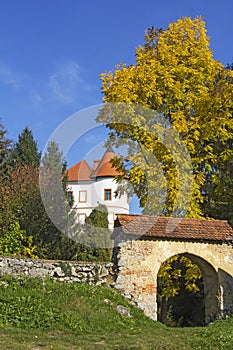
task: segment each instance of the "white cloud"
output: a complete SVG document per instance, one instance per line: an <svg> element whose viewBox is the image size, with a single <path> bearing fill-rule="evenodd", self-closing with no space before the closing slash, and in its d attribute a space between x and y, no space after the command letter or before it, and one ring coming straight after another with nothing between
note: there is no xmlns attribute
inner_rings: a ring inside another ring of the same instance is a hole
<svg viewBox="0 0 233 350"><path fill-rule="evenodd" d="M56 110L62 106L72 105L78 108L84 104L95 104L99 102L96 99L96 93L99 88L85 81L85 69L82 69L78 63L73 61L67 61L62 64L57 64L55 70L50 74L44 76L42 71L40 76L36 78L31 74L25 74L16 70L8 64L0 61L0 85L10 86L8 87L17 91L12 90L12 98L20 96L25 109L38 112L46 109L52 111ZM16 91L17 95L13 95Z"/></svg>
<svg viewBox="0 0 233 350"><path fill-rule="evenodd" d="M18 88L21 86L21 82L23 78L23 77L18 74L12 70L9 66L1 62L0 63L0 82L5 85L9 85L15 87L13 88Z"/></svg>
<svg viewBox="0 0 233 350"><path fill-rule="evenodd" d="M49 86L52 92L61 102L66 103L71 103L79 99L81 95L85 92L93 90L93 86L86 84L81 75L81 69L78 63L74 62L66 62L58 67L58 69L54 73L50 75L49 80Z"/></svg>
<svg viewBox="0 0 233 350"><path fill-rule="evenodd" d="M36 92L32 92L34 93L31 93L31 99L33 103L33 104L37 105L41 104L41 103L43 100L41 96Z"/></svg>

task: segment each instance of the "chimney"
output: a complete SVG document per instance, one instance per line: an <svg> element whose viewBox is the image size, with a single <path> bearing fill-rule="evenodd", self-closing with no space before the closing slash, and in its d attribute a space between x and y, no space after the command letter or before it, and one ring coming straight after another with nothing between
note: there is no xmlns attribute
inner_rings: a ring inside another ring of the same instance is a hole
<svg viewBox="0 0 233 350"><path fill-rule="evenodd" d="M94 160L93 163L93 170L97 170L96 169L99 163L99 160Z"/></svg>

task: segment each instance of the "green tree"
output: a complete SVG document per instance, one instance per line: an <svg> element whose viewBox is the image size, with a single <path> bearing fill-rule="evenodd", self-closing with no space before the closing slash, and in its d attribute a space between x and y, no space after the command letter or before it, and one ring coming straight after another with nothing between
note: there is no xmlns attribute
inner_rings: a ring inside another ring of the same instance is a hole
<svg viewBox="0 0 233 350"><path fill-rule="evenodd" d="M12 141L6 136L7 132L3 125L1 123L1 119L0 121L0 177L1 185L3 185L3 183L7 181L11 168L10 161L10 157L12 145Z"/></svg>
<svg viewBox="0 0 233 350"><path fill-rule="evenodd" d="M78 260L95 261L110 261L112 254L112 249L111 232L108 228L108 214L107 207L104 205L99 203L97 207L93 209L89 216L87 217L83 226L83 230L79 237L80 247L77 257Z"/></svg>
<svg viewBox="0 0 233 350"><path fill-rule="evenodd" d="M23 164L21 165L15 164L11 172L7 183L0 187L1 198L3 198L1 209L1 220L0 224L3 237L8 236L9 228L18 222L21 230L26 233L29 241L32 239L32 246L35 247L34 254L40 258L53 259L73 259L76 255L77 247L72 239L61 232L51 220L45 209L41 196L41 190L39 184L39 168L29 165ZM61 213L59 207L60 203L55 202L56 192L53 196L52 189L54 177L52 176L51 172L47 171L49 175L46 179L46 189L48 197L51 201L52 208L54 208L53 203L57 204L57 212ZM59 199L66 201L65 197ZM72 234L76 233L73 229ZM60 175L59 181L62 180Z"/></svg>
<svg viewBox="0 0 233 350"><path fill-rule="evenodd" d="M25 231L21 229L19 221L17 219L21 213L17 211L15 205L17 201L19 191L13 186L12 179L14 178L12 164L12 141L6 137L6 131L1 123L0 128L0 157L1 161L0 184L0 248L0 254L5 255L13 255L31 257L35 257L34 252L35 248L32 237L28 235ZM23 190L21 186L19 190Z"/></svg>
<svg viewBox="0 0 233 350"><path fill-rule="evenodd" d="M223 66L220 62L213 59L203 19L198 17L194 19L188 18L183 18L169 25L167 30L148 29L145 35L145 44L137 48L135 65L118 65L114 71L105 73L101 75L105 106L101 111L97 120L107 125L110 130L108 143L118 148L122 144L128 146L127 154L118 157L113 162L123 174L118 178L118 182L127 177L134 191L140 199L140 204L148 214L158 215L158 208L163 206L163 210L159 214L183 216L182 204L175 214L174 212L181 190L181 184L187 183L188 178L179 179L183 156L171 151L165 142L170 134L169 146L177 144L182 140L191 158L193 183L191 201L186 215L192 217L204 216L201 205L204 195L203 187L210 175L210 182L220 174L214 171L221 159L226 158L228 162L232 156L232 149L226 150L228 143L232 138L233 121L232 117L233 97L232 81L233 72ZM170 124L178 133L179 137L171 131ZM184 190L181 203L185 201L186 194ZM114 102L120 103L118 107L112 106ZM184 168L183 174L187 173Z"/></svg>
<svg viewBox="0 0 233 350"><path fill-rule="evenodd" d="M59 149L59 145L54 141L50 141L46 148L46 150L43 156L42 161L42 166L55 174L58 174L59 176L64 174L66 169L66 162L63 156L63 154Z"/></svg>
<svg viewBox="0 0 233 350"><path fill-rule="evenodd" d="M90 225L92 225L96 227L108 228L109 223L108 220L108 211L106 206L102 204L98 204L98 206L92 210L91 214L86 218L85 222Z"/></svg>
<svg viewBox="0 0 233 350"><path fill-rule="evenodd" d="M80 231L80 225L77 223L75 213L70 207L68 200L66 180L66 163L57 143L52 140L48 145L42 159L40 171L40 192L46 212L46 214L50 219L50 230L46 230L43 236L43 240L46 244L49 257L55 259L74 259L79 248L75 242Z"/></svg>
<svg viewBox="0 0 233 350"><path fill-rule="evenodd" d="M4 255L9 256L13 255L17 256L26 257L31 257L35 258L34 251L36 247L32 245L32 237L27 236L26 232L20 229L20 225L16 220L15 223L10 224L7 230L0 237L0 255Z"/></svg>
<svg viewBox="0 0 233 350"><path fill-rule="evenodd" d="M7 201L9 189L10 176L12 169L11 162L10 158L12 145L12 141L6 137L7 132L3 125L0 122L0 231L2 236L4 233L4 228L8 228L8 224L13 221L13 215L11 211L5 210L8 205Z"/></svg>
<svg viewBox="0 0 233 350"><path fill-rule="evenodd" d="M172 321L173 324L181 326L200 325L204 325L204 306L203 283L202 274L198 266L185 256L177 255L170 258L163 263L157 275L158 293L158 320L166 324Z"/></svg>
<svg viewBox="0 0 233 350"><path fill-rule="evenodd" d="M25 128L22 132L18 137L18 140L14 146L12 153L12 158L13 162L18 164L19 165L25 164L30 166L39 167L40 164L41 152L38 152L37 143L34 139L32 132L28 127L25 127Z"/></svg>
<svg viewBox="0 0 233 350"><path fill-rule="evenodd" d="M233 186L232 182L233 176L233 134L231 138L223 143L218 139L215 140L216 153L219 154L218 161L210 171L209 171L206 182L203 189L204 196L204 200L202 205L203 211L205 215L217 219L223 219L227 220L233 227L233 214L232 210L233 204ZM233 64L227 66L227 70L233 71ZM233 89L233 79L231 82ZM231 114L233 114L233 110L231 110Z"/></svg>
<svg viewBox="0 0 233 350"><path fill-rule="evenodd" d="M230 155L219 157L218 163L215 167L210 173L204 186L203 185L204 200L202 204L202 208L205 215L213 218L218 219L227 220L233 228L233 185L232 181L233 177L233 157L232 153L233 147L233 142L232 140L226 143L228 144L227 148L224 147L224 153Z"/></svg>
<svg viewBox="0 0 233 350"><path fill-rule="evenodd" d="M44 158L44 173L39 171L39 166L40 154L37 150L37 145L33 138L31 131L27 128L22 133L12 152L12 143L6 137L6 132L1 124L0 132L1 170L1 183L0 190L1 212L0 222L2 249L7 255L7 251L12 253L23 254L23 251L29 255L32 253L41 258L54 259L73 259L77 251L77 246L71 238L76 234L77 224L70 225L71 229L63 234L59 229L51 220L49 215L46 211L41 196L41 189L39 185L39 178L45 174L45 180L47 198L53 211L59 218L60 222L65 223L69 227L68 223L71 224L74 217L70 212L66 197L64 195L64 189L67 185L64 183L61 191L57 191L55 187L62 180L62 172L65 168L65 163L59 150L57 145L53 143L49 146ZM66 218L62 211L65 207L68 213ZM22 239L21 245L19 244L20 236Z"/></svg>
<svg viewBox="0 0 233 350"><path fill-rule="evenodd" d="M44 239L44 235L51 230L51 223L46 213L41 199L39 185L39 169L28 165L15 165L10 174L8 183L3 186L0 189L1 194L4 199L2 205L2 211L1 230L3 235L7 234L11 225L15 225L18 221L21 230L22 230L27 234L28 238L32 237L32 242L33 246L36 246L35 255L42 258L48 258L47 254L46 243Z"/></svg>
<svg viewBox="0 0 233 350"><path fill-rule="evenodd" d="M47 212L50 217L58 228L62 231L66 230L66 226L69 227L69 220L70 208L67 201L66 188L67 188L66 181L66 163L57 143L52 140L47 146L41 161L40 176L40 188L43 201Z"/></svg>

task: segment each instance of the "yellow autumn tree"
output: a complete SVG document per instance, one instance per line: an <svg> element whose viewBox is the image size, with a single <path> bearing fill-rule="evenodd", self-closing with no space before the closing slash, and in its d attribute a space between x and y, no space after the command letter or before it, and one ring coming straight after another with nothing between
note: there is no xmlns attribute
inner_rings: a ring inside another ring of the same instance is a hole
<svg viewBox="0 0 233 350"><path fill-rule="evenodd" d="M163 215L201 217L202 213L200 204L203 200L203 189L206 179L217 175L213 173L219 158L223 159L223 154L219 154L219 149L229 159L233 153L231 149L226 153L224 147L232 138L233 121L232 117L233 99L233 74L231 70L227 70L220 62L214 59L206 32L204 20L200 17L193 19L189 18L182 18L168 26L167 30L148 29L145 35L145 44L136 49L136 61L134 65L118 64L114 71L101 74L103 98L105 104L96 121L106 124L110 131L108 143L115 147L125 146L128 151L119 155L113 162L123 174L118 177L119 191L125 190L125 185L121 185L121 179L128 177L130 188L139 198L145 213L155 215Z"/></svg>

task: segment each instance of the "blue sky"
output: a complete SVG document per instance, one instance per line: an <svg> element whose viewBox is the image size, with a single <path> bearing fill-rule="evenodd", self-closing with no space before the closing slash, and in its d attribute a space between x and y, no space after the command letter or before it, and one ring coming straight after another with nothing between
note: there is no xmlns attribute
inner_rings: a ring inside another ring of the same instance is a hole
<svg viewBox="0 0 233 350"><path fill-rule="evenodd" d="M101 103L101 85L99 74L114 68L117 63L123 62L133 65L135 48L142 43L145 29L151 26L167 28L169 22L174 21L183 16L195 17L200 15L205 18L208 34L211 38L211 46L215 58L226 64L233 61L233 50L232 46L233 28L232 24L233 2L229 0L215 1L198 0L194 1L172 0L157 1L153 0L119 0L115 2L108 0L85 0L0 0L0 89L1 93L0 116L10 138L16 140L18 135L26 125L32 130L40 150L42 150L53 131L65 120L73 114L85 108ZM92 149L92 157L96 158L94 150L101 146L106 133L100 128L95 128L92 133L85 134L77 147L73 147L68 158L70 167L82 158ZM85 118L80 118L80 123L85 123Z"/></svg>

